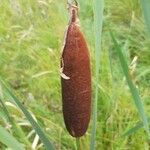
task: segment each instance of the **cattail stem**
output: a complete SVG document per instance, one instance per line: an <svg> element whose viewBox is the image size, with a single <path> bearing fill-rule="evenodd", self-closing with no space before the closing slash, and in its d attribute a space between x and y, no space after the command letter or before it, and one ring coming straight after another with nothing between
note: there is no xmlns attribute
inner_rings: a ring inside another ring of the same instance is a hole
<svg viewBox="0 0 150 150"><path fill-rule="evenodd" d="M80 150L80 138L76 138L76 150Z"/></svg>

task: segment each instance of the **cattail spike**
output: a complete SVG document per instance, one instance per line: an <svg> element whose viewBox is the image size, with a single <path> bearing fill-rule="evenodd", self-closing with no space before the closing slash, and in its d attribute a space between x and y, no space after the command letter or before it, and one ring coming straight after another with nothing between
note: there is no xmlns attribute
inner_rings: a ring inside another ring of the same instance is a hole
<svg viewBox="0 0 150 150"><path fill-rule="evenodd" d="M71 15L69 24L65 33L64 43L63 44L61 58L61 76L62 96L63 112L65 124L68 131L73 137L79 137L84 135L88 127L89 121L90 121L91 107L91 81L90 60L89 53L85 38L84 37L77 23L76 24L77 14L77 6L71 6L69 10L70 10Z"/></svg>

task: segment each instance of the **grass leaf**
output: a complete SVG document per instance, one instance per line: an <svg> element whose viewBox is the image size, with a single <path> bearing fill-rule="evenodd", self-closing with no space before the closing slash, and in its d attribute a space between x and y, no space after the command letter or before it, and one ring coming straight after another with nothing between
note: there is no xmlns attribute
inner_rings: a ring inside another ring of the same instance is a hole
<svg viewBox="0 0 150 150"><path fill-rule="evenodd" d="M141 0L142 9L145 20L148 30L149 34L150 37L150 0Z"/></svg>
<svg viewBox="0 0 150 150"><path fill-rule="evenodd" d="M7 108L1 98L0 97L0 102L2 106L2 109L6 117L6 120L11 124L13 129L15 132L14 132L16 136L20 138L20 140L22 140L26 145L26 147L31 147L31 145L29 141L28 140L28 139L21 128L12 118Z"/></svg>
<svg viewBox="0 0 150 150"><path fill-rule="evenodd" d="M94 3L94 22L95 38L95 59L96 63L95 61L96 77L96 83L100 82L99 81L99 75L100 63L100 59L101 43L102 33L103 17L104 1L102 0L95 0ZM94 150L95 145L96 131L97 114L97 109L98 93L98 84L96 84L95 89L95 96L93 104L92 117L93 117L92 128L91 135L90 146L90 150Z"/></svg>
<svg viewBox="0 0 150 150"><path fill-rule="evenodd" d="M15 102L22 111L28 120L31 124L33 128L34 128L36 132L39 136L44 145L46 149L47 150L52 150L54 149L48 138L46 136L40 127L36 122L28 111L24 106L17 98L9 89L6 85L4 81L1 79L0 80L1 82L3 87L4 87L5 92L10 95Z"/></svg>
<svg viewBox="0 0 150 150"><path fill-rule="evenodd" d="M127 130L123 135L123 136L127 136L131 135L143 127L143 122L141 122L139 121L135 126ZM148 118L148 122L150 122L150 118Z"/></svg>
<svg viewBox="0 0 150 150"><path fill-rule="evenodd" d="M143 123L141 122L140 122L136 124L137 125L131 128L122 135L124 136L129 136L136 132L137 131L141 128L143 127Z"/></svg>
<svg viewBox="0 0 150 150"><path fill-rule="evenodd" d="M1 98L0 96L0 102L2 106L2 109L4 113L7 118L7 121L13 124L13 121L6 107Z"/></svg>
<svg viewBox="0 0 150 150"><path fill-rule="evenodd" d="M119 57L120 62L122 69L127 81L129 87L134 101L136 107L144 125L146 131L148 135L149 140L150 138L150 134L148 121L144 108L143 104L140 97L137 89L134 85L131 78L130 77L129 71L128 68L127 62L126 62L122 52L121 48L117 42L112 32L110 32L111 37L114 44L114 46Z"/></svg>
<svg viewBox="0 0 150 150"><path fill-rule="evenodd" d="M15 150L25 150L23 146L23 145L20 144L8 131L5 131L7 130L0 125L0 140L2 143L8 147L9 147Z"/></svg>

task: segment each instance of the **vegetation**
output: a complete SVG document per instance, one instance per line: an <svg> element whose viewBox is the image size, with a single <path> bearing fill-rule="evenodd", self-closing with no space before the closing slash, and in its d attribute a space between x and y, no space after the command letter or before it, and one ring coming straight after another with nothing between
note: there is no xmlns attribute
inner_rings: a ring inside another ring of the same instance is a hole
<svg viewBox="0 0 150 150"><path fill-rule="evenodd" d="M93 97L94 107L90 125L85 137L76 140L69 135L65 128L63 121L59 70L60 66L60 52L64 31L67 24L69 16L66 7L66 0L0 0L0 94L0 149L4 149L27 150L34 149L44 150L45 148L50 149L62 150L87 149L106 150L119 150L123 149L136 150L148 150L150 146L149 141L149 114L150 109L149 105L150 93L150 40L149 36L150 26L150 4L149 0L117 0L113 1L109 0L104 0L104 11L102 6L98 8L98 4L103 2L97 0L93 1L89 0L84 1L78 0L80 5L79 14L81 28L87 40L91 56L92 79L93 85ZM99 20L102 15L103 19ZM100 16L96 15L100 12Z"/></svg>

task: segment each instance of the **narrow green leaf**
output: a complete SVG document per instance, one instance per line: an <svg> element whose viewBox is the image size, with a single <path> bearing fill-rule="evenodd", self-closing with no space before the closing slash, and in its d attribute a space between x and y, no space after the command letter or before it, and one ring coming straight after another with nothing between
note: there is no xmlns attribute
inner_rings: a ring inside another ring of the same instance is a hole
<svg viewBox="0 0 150 150"><path fill-rule="evenodd" d="M36 122L28 111L25 107L17 98L9 89L6 85L4 81L1 79L0 80L4 88L5 92L9 94L18 106L22 111L28 120L31 124L33 128L34 128L36 132L39 136L39 137L43 143L46 149L47 150L54 150L53 146L50 142L46 135L45 135L43 131L38 124L37 122L36 124Z"/></svg>
<svg viewBox="0 0 150 150"><path fill-rule="evenodd" d="M11 123L13 123L13 121L9 114L9 113L6 107L5 106L5 105L0 97L0 102L2 106L2 109L5 114L6 118L7 116L7 121Z"/></svg>
<svg viewBox="0 0 150 150"><path fill-rule="evenodd" d="M145 20L148 30L149 34L150 37L150 0L141 0L142 9Z"/></svg>
<svg viewBox="0 0 150 150"><path fill-rule="evenodd" d="M96 60L95 64L96 74L95 73L96 77L96 83L100 82L99 81L99 75L100 63L100 59L101 43L102 32L103 18L104 2L103 0L95 0L94 3L94 22L95 38L95 62ZM98 93L98 84L96 84L95 89L95 97L93 102L92 119L93 119L92 126L91 135L90 146L90 150L94 150L95 148L96 129L97 115L97 109Z"/></svg>
<svg viewBox="0 0 150 150"><path fill-rule="evenodd" d="M129 129L128 131L123 134L123 136L129 136L136 132L138 130L143 127L143 123L141 122L139 123L135 126L134 127Z"/></svg>
<svg viewBox="0 0 150 150"><path fill-rule="evenodd" d="M124 136L129 136L136 132L143 127L143 122L138 122L135 126L127 130L123 135ZM150 123L150 118L148 120Z"/></svg>
<svg viewBox="0 0 150 150"><path fill-rule="evenodd" d="M141 118L144 125L146 131L148 135L149 140L150 138L150 134L148 121L144 108L143 104L140 97L137 89L134 85L130 77L129 73L128 66L123 55L121 48L117 42L112 32L110 32L111 37L115 47L117 53L119 57L120 62L122 69L127 81L129 87L133 98L134 102L139 114L140 118Z"/></svg>
<svg viewBox="0 0 150 150"><path fill-rule="evenodd" d="M25 150L23 146L23 145L20 144L8 131L5 131L7 130L0 125L0 142L1 142L8 147L9 147L14 150Z"/></svg>

